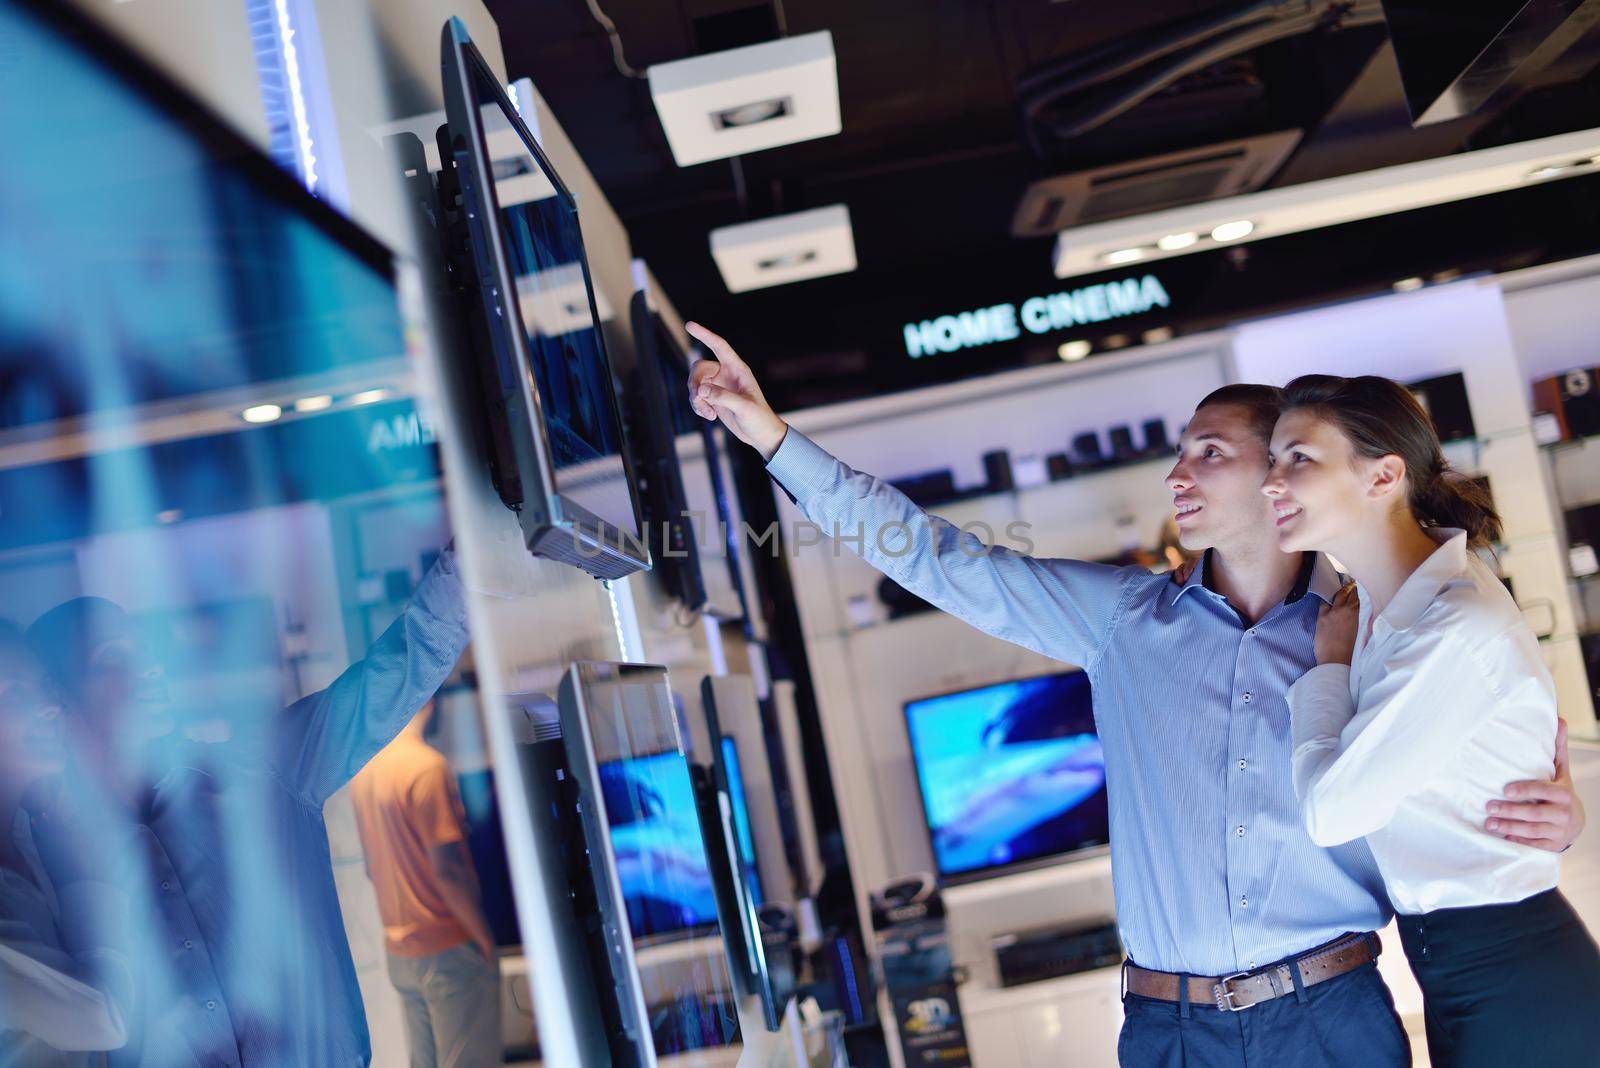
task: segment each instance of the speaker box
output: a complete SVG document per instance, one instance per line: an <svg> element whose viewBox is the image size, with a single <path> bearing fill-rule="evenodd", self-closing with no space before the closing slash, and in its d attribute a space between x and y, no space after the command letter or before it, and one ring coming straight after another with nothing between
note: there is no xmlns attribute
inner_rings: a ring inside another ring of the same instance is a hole
<svg viewBox="0 0 1600 1068"><path fill-rule="evenodd" d="M1411 383L1407 387L1417 398L1432 420L1441 443L1474 438L1476 434L1463 374L1455 373Z"/></svg>
<svg viewBox="0 0 1600 1068"><path fill-rule="evenodd" d="M1600 435L1600 368L1572 369L1562 374L1535 381L1532 386L1535 412L1554 415L1560 434L1553 440L1569 440Z"/></svg>

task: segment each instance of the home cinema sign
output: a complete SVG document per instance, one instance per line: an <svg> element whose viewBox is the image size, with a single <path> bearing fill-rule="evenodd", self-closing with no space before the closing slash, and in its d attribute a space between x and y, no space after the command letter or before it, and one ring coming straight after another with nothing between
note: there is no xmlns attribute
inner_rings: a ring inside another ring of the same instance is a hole
<svg viewBox="0 0 1600 1068"><path fill-rule="evenodd" d="M1141 314L1157 307L1169 308L1172 300L1156 275L1148 274L1041 296L1030 297L1019 304L1003 303L905 324L903 330L906 353L913 359L1017 339L1024 331L1036 335Z"/></svg>

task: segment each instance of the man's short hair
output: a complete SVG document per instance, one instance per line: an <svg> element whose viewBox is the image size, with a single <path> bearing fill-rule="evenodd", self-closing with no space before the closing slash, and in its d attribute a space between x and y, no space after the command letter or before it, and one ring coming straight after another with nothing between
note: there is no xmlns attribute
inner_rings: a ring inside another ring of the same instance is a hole
<svg viewBox="0 0 1600 1068"><path fill-rule="evenodd" d="M1226 404L1239 406L1246 410L1252 429L1265 445L1269 443L1282 407L1282 389L1270 385L1247 383L1236 383L1223 386L1213 391L1200 401L1196 408L1196 412L1208 406Z"/></svg>

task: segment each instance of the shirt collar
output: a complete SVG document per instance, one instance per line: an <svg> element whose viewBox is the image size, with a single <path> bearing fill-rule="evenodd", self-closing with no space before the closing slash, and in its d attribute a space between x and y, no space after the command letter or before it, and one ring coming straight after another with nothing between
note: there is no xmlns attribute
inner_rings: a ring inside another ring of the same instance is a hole
<svg viewBox="0 0 1600 1068"><path fill-rule="evenodd" d="M1457 528L1432 527L1424 530L1439 546L1404 582L1378 618L1395 631L1404 631L1416 622L1446 584L1464 571L1467 564L1467 539L1465 531Z"/></svg>
<svg viewBox="0 0 1600 1068"><path fill-rule="evenodd" d="M1295 584L1283 603L1293 604L1309 593L1329 603L1342 584L1341 577L1328 557L1321 553L1304 553L1302 566ZM1212 550L1206 549L1200 562L1193 570L1186 581L1175 591L1171 603L1175 604L1189 590L1197 587L1211 590L1210 573Z"/></svg>

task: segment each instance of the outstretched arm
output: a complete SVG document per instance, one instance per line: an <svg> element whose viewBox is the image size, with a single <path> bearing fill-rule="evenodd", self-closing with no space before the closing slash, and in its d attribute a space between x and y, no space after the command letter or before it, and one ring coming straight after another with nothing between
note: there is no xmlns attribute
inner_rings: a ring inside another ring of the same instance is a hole
<svg viewBox="0 0 1600 1068"><path fill-rule="evenodd" d="M350 666L328 687L301 699L284 711L276 733L274 759L287 784L309 803L319 806L383 748L436 692L466 649L469 638L465 597L453 550L446 548L417 588L403 612L369 648L363 658Z"/></svg>
<svg viewBox="0 0 1600 1068"><path fill-rule="evenodd" d="M766 401L750 368L724 339L693 322L687 329L710 348L718 360L698 363L690 376L691 404L703 418L720 420L731 432L762 454L772 475L823 533L845 542L873 566L925 600L985 632L1069 663L1087 667L1095 661L1115 620L1131 576L1143 571L1075 561L1041 560L1001 547L990 547L976 536L922 510L887 482L849 468L783 421Z"/></svg>

